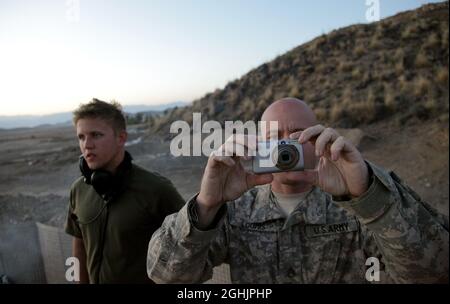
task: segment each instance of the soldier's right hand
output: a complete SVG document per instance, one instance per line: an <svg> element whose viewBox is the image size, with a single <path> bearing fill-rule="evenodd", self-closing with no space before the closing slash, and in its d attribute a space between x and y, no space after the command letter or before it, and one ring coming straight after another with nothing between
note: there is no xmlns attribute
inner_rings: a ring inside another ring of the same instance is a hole
<svg viewBox="0 0 450 304"><path fill-rule="evenodd" d="M224 203L238 198L249 189L255 186L270 183L273 179L272 174L268 174L256 175L250 172L245 171L241 163L242 158L249 159L250 151L256 151L256 137L243 135L233 135L217 150L210 155L201 183L200 193L197 197L197 211L199 219L199 228L204 228L210 225L214 218L217 212Z"/></svg>

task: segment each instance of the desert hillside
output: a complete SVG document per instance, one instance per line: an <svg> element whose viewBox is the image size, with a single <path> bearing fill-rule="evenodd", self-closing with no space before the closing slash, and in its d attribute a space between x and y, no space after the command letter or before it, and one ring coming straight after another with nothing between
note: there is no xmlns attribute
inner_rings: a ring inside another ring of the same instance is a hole
<svg viewBox="0 0 450 304"><path fill-rule="evenodd" d="M449 29L448 2L429 4L416 10L404 12L372 24L359 24L340 29L319 37L288 52L256 68L238 79L227 84L225 88L214 91L193 102L191 106L173 109L150 121L151 131L168 136L170 123L176 120L192 121L192 112L201 112L204 118L222 122L226 120L257 120L268 105L278 98L289 96L303 99L313 107L319 119L325 123L343 127L354 127L385 120L392 120L400 125L407 124L410 119L417 118L423 121L439 119L448 122L448 70L449 52L448 45Z"/></svg>

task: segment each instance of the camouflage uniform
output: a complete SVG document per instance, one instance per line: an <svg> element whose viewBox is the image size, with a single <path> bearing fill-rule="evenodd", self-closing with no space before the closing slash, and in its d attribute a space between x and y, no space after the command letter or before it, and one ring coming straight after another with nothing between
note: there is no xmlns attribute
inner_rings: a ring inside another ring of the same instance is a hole
<svg viewBox="0 0 450 304"><path fill-rule="evenodd" d="M154 233L149 245L147 264L147 272L152 280L162 283L190 283L203 282L212 277L212 268L225 262L230 264L232 283L366 283L366 258L373 257L380 259L380 283L448 282L448 219L437 214L392 172L388 172L368 162L371 173L371 184L367 192L359 198L347 201L339 201L317 188L313 189L301 204L286 218L279 209L269 185L252 189L236 200L225 204L220 210L212 229L202 231L196 228L195 196L178 213L168 216L159 230Z"/></svg>

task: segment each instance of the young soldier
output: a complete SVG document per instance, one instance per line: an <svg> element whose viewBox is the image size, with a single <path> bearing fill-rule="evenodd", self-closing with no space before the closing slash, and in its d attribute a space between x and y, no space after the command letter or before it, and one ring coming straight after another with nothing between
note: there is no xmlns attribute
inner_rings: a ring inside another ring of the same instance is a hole
<svg viewBox="0 0 450 304"><path fill-rule="evenodd" d="M69 209L66 225L66 232L73 236L73 255L80 260L80 283L152 283L146 273L146 254L148 243L154 231L159 227L166 216L179 210L184 203L184 201L169 180L155 173L151 173L132 163L132 156L124 149L127 136L125 119L119 104L105 102L95 99L89 103L82 105L74 111L73 121L75 126L82 156L80 158L80 168L82 175L71 187Z"/></svg>

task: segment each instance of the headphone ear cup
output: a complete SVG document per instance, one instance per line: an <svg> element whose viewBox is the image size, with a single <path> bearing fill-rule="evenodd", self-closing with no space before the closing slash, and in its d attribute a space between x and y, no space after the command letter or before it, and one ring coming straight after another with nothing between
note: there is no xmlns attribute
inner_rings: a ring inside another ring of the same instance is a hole
<svg viewBox="0 0 450 304"><path fill-rule="evenodd" d="M110 196L114 186L113 183L113 178L112 174L104 170L96 170L92 173L91 178L91 183L96 192L101 195L104 199Z"/></svg>
<svg viewBox="0 0 450 304"><path fill-rule="evenodd" d="M79 168L84 178L85 183L90 185L92 182L92 176L94 172L89 168L87 163L84 158L82 154L79 159Z"/></svg>

